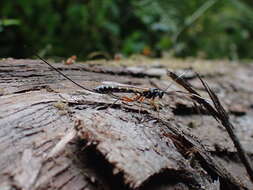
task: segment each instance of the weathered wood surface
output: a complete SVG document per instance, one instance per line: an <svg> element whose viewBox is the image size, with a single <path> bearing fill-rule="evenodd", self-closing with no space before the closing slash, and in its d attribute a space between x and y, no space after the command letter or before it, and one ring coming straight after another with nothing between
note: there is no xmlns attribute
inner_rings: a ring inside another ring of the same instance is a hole
<svg viewBox="0 0 253 190"><path fill-rule="evenodd" d="M73 84L60 76L38 60L19 60L8 59L0 61L0 189L109 189L222 189L252 189L253 185L248 178L245 170L238 159L234 148L226 132L214 119L207 115L199 116L191 103L176 96L165 97L161 102L161 109L159 115L148 103L144 103L140 109L140 104L132 103L127 104L120 102L106 109L115 99L107 95L103 95L81 90ZM201 63L204 69L199 68L199 64L190 63L181 67L191 67L200 72L209 85L215 90L227 109L231 112L231 118L235 125L237 134L248 153L252 156L253 150L253 88L252 65L226 65L215 63ZM151 60L148 64L120 63L100 62L70 65L54 64L60 70L81 84L91 89L105 81L112 81L125 84L133 84L139 86L151 87L155 85L161 88L166 88L170 82L166 74L166 69L171 67L176 68L174 63L162 60ZM198 80L189 72L185 77L201 92L203 88ZM170 90L178 88L174 84Z"/></svg>

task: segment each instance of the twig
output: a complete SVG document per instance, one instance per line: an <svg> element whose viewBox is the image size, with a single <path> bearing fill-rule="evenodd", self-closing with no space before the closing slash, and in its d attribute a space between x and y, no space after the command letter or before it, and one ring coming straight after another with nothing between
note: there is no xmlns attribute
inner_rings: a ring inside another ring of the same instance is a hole
<svg viewBox="0 0 253 190"><path fill-rule="evenodd" d="M210 88L207 83L203 81L199 75L197 74L198 77L202 83L205 89L209 95L214 105L214 107L207 102L204 98L200 98L201 96L193 89L189 83L182 78L178 78L178 77L175 73L168 71L168 75L176 82L183 87L189 92L192 93L191 98L201 105L203 105L212 115L216 120L221 122L221 123L226 129L236 148L238 152L239 157L244 165L249 176L252 182L253 182L253 168L249 158L242 146L238 138L234 132L234 127L230 121L229 118L228 114L225 110L223 106L221 104L217 96Z"/></svg>

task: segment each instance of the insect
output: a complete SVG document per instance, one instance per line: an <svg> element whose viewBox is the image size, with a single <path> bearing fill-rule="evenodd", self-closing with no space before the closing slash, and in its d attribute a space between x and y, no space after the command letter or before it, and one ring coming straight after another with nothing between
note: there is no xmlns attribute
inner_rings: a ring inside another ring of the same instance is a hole
<svg viewBox="0 0 253 190"><path fill-rule="evenodd" d="M131 102L138 101L142 102L143 101L146 99L149 99L152 105L157 109L157 105L155 103L155 98L159 98L162 99L164 95L164 91L157 88L141 88L132 86L110 85L99 85L101 86L97 86L94 90L95 92L103 94L122 93L132 93L136 95L132 98L131 98L124 96L119 99L126 102Z"/></svg>
<svg viewBox="0 0 253 190"><path fill-rule="evenodd" d="M131 98L125 96L121 98L120 97L120 100L128 102L132 102L137 101L143 102L145 99L149 99L151 104L155 107L156 111L157 110L160 108L156 105L155 100L155 98L163 99L164 94L169 94L167 91L170 87L173 84L171 83L167 88L163 90L158 88L142 88L133 86L123 85L103 85L97 86L94 90L95 92L103 94L123 93L131 93L135 94L135 97ZM182 77L187 71L178 76L178 78ZM117 99L113 104L117 102L119 99Z"/></svg>
<svg viewBox="0 0 253 190"><path fill-rule="evenodd" d="M115 93L131 93L135 95L135 96L131 98L126 96L121 97L117 99L116 100L112 105L116 103L117 101L121 100L127 102L133 102L137 101L142 102L146 99L150 100L150 102L158 111L158 106L156 105L155 100L157 98L162 99L164 95L164 94L168 94L167 91L172 83L164 90L163 90L156 88L142 88L133 86L123 85L100 85L93 89L89 89L81 85L74 81L59 70L53 66L44 59L38 55L36 55L37 57L56 71L61 75L72 82L73 83L81 88L91 92L96 92L96 93L112 95ZM184 75L187 71L177 77L179 78Z"/></svg>
<svg viewBox="0 0 253 190"><path fill-rule="evenodd" d="M102 86L97 86L94 90L95 92L104 94L115 93L132 93L137 95L136 97L136 101L137 100L141 98L154 99L157 97L162 98L164 95L164 91L157 88L140 88L132 86L120 86L104 85L100 85Z"/></svg>

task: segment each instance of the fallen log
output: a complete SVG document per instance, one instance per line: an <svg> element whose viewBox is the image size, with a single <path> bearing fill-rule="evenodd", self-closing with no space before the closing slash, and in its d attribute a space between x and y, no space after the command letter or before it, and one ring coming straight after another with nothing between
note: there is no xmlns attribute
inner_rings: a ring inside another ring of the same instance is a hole
<svg viewBox="0 0 253 190"><path fill-rule="evenodd" d="M70 82L55 73L39 60L20 60L8 59L0 61L0 87L1 91L0 102L0 163L0 189L93 189L158 189L162 187L184 189L251 189L252 185L246 174L241 172L241 177L227 169L220 160L216 158L216 146L228 150L231 154L235 151L232 145L208 141L211 146L207 147L203 141L202 136L197 134L195 129L190 130L185 121L190 119L179 114L178 103L178 95L166 96L163 100L159 114L148 102L141 105L135 102L126 104L120 101L110 106L116 100L111 96L80 90ZM73 79L87 88L92 89L103 81L115 81L119 83L150 86L148 78L160 86L164 83L163 77L166 73L167 66L163 65L159 77L149 74L151 68L132 70L125 67L91 63L70 65L54 64L60 70ZM210 122L207 114L208 120L204 119L201 125L214 125L215 121ZM186 106L195 108L190 102L182 101ZM229 137L224 133L223 138L230 142ZM239 163L235 166L244 171L243 167ZM247 110L247 115L251 115L250 106ZM202 117L198 116L200 122ZM249 95L252 92L246 91ZM173 112L176 108L178 112ZM248 148L247 153L251 153Z"/></svg>

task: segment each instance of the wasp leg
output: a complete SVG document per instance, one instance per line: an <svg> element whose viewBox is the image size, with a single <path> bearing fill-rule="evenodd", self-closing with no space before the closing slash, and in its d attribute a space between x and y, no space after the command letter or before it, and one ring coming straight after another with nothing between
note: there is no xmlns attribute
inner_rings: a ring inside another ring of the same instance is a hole
<svg viewBox="0 0 253 190"><path fill-rule="evenodd" d="M145 99L145 97L140 95L137 95L132 98L126 97L122 97L121 100L126 102L130 102L139 101L140 102L140 106L139 113L140 114L142 110L142 103Z"/></svg>
<svg viewBox="0 0 253 190"><path fill-rule="evenodd" d="M138 100L142 97L139 95L134 96L136 97L130 98L125 96L121 98L122 101L129 102L133 102Z"/></svg>
<svg viewBox="0 0 253 190"><path fill-rule="evenodd" d="M119 98L115 100L109 107L111 107L115 104L121 99Z"/></svg>
<svg viewBox="0 0 253 190"><path fill-rule="evenodd" d="M140 114L142 110L142 104L143 106L142 102L146 99L144 98L146 97L142 96L139 98L140 104L139 114Z"/></svg>
<svg viewBox="0 0 253 190"><path fill-rule="evenodd" d="M117 102L122 98L118 97L112 93L110 93L108 94L112 96L113 97L117 99L111 104L106 107L106 109L108 109L112 107L113 107L113 105L117 103Z"/></svg>
<svg viewBox="0 0 253 190"><path fill-rule="evenodd" d="M157 105L154 98L153 97L150 101L150 104L154 107L156 111L159 111L159 105Z"/></svg>
<svg viewBox="0 0 253 190"><path fill-rule="evenodd" d="M158 119L159 117L159 105L156 104L155 99L156 98L153 98L150 100L150 104L154 107L158 114Z"/></svg>

